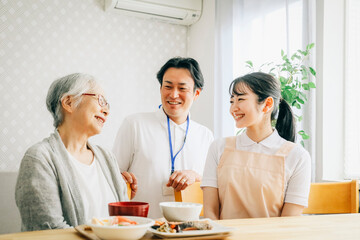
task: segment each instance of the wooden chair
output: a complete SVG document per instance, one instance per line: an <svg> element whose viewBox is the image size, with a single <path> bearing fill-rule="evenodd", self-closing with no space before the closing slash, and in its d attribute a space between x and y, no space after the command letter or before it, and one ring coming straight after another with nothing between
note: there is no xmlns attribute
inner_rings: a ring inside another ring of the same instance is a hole
<svg viewBox="0 0 360 240"><path fill-rule="evenodd" d="M312 183L311 185L309 197L308 208L305 208L303 212L305 214L324 214L347 213L358 213L359 209L359 186L357 180L353 180L349 182L316 183Z"/></svg>
<svg viewBox="0 0 360 240"><path fill-rule="evenodd" d="M187 202L198 203L203 204L203 192L201 188L200 187L200 182L196 182L190 186L188 186L185 190L181 191L174 191L175 199L176 202ZM203 208L200 215L201 216L203 216Z"/></svg>

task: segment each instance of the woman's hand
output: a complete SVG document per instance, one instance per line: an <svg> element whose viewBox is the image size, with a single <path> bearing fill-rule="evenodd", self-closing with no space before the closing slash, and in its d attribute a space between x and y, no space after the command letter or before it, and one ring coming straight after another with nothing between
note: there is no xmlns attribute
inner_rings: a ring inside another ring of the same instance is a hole
<svg viewBox="0 0 360 240"><path fill-rule="evenodd" d="M130 184L131 191L131 195L130 200L134 198L136 194L137 190L137 180L134 174L133 173L125 172L121 172L122 176L125 181L125 182Z"/></svg>
<svg viewBox="0 0 360 240"><path fill-rule="evenodd" d="M174 191L180 191L186 189L186 187L187 187L193 184L193 183L201 181L201 176L194 171L192 170L184 170L180 171L176 171L171 175L167 184L167 187L172 187L176 190Z"/></svg>

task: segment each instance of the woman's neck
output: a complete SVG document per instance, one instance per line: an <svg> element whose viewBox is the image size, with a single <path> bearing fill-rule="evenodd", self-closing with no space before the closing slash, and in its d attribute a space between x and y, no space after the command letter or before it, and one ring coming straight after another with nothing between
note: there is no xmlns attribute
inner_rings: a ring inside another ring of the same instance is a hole
<svg viewBox="0 0 360 240"><path fill-rule="evenodd" d="M271 126L270 121L269 122L267 121L269 123L260 124L256 126L252 126L247 128L246 133L249 138L255 142L258 143L262 141L268 137L272 134L274 130L273 129Z"/></svg>
<svg viewBox="0 0 360 240"><path fill-rule="evenodd" d="M72 155L76 155L88 150L87 147L87 142L89 137L85 134L78 131L71 126L65 123L62 124L62 125L58 127L58 131L63 143L65 147Z"/></svg>

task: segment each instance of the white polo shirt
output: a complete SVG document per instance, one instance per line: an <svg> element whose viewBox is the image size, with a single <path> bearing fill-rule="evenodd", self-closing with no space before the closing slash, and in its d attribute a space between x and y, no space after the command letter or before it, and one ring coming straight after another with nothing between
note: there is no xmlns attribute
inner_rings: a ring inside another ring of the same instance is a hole
<svg viewBox="0 0 360 240"><path fill-rule="evenodd" d="M153 218L163 217L158 204L163 201L174 201L173 189L169 189L168 193L164 194L163 188L165 183L167 183L171 172L171 161L168 132L167 117L161 108L157 112L147 113L140 113L132 115L126 118L119 129L114 145L113 151L118 161L121 172L125 171L134 173L138 181L138 189L134 201L142 201L150 203L149 213L148 217ZM181 152L177 155L174 166L176 170L192 170L201 175L204 169L207 152L213 139L213 134L209 129L191 120L190 121L186 142ZM187 126L187 122L179 125L170 120L170 126L174 155L178 152L183 143Z"/></svg>
<svg viewBox="0 0 360 240"><path fill-rule="evenodd" d="M307 207L310 188L311 176L311 161L309 153L300 145L296 145L285 159L285 202L301 205ZM244 151L261 153L273 155L275 154L286 140L281 137L275 129L274 132L268 137L259 143L254 142L247 136L246 132L236 137L236 149ZM225 147L225 138L221 138L213 142L209 149L201 186L203 187L208 186L218 188L217 179L217 167Z"/></svg>

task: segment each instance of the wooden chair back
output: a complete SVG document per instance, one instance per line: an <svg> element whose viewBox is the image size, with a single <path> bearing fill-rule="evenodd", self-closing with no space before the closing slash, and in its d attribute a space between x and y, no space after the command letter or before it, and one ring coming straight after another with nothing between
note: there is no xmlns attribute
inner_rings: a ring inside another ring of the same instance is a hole
<svg viewBox="0 0 360 240"><path fill-rule="evenodd" d="M320 183L312 183L311 185L309 197L308 207L303 210L303 214L324 214L347 213L358 213L359 209L359 186L357 180L353 180L349 182L342 182Z"/></svg>
<svg viewBox="0 0 360 240"><path fill-rule="evenodd" d="M175 199L176 202L187 202L198 203L203 204L203 192L201 188L200 187L200 182L196 182L190 186L188 186L185 190L181 191L174 191ZM203 208L200 215L201 216L203 216Z"/></svg>

